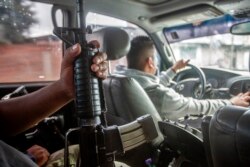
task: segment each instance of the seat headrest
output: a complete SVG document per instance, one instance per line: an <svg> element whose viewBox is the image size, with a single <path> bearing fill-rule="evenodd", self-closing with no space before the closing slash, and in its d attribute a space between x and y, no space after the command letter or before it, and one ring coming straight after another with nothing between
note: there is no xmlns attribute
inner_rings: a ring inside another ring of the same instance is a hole
<svg viewBox="0 0 250 167"><path fill-rule="evenodd" d="M107 60L115 60L119 59L124 56L126 56L130 48L130 40L129 36L126 31L120 28L116 27L106 27L94 32L86 38L89 40L94 39L99 41L101 47L99 51L106 52L107 56L108 56Z"/></svg>

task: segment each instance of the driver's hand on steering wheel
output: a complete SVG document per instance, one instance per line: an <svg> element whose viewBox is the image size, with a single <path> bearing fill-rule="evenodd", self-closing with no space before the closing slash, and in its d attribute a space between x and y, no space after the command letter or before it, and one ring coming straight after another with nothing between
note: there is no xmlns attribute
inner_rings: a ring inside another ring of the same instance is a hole
<svg viewBox="0 0 250 167"><path fill-rule="evenodd" d="M249 107L250 103L250 92L245 92L247 93L241 93L236 96L235 96L232 98L230 100L233 105L245 107Z"/></svg>
<svg viewBox="0 0 250 167"><path fill-rule="evenodd" d="M190 60L189 59L185 61L186 60L180 59L182 60L178 60L171 68L175 73L180 69L184 68L189 62Z"/></svg>

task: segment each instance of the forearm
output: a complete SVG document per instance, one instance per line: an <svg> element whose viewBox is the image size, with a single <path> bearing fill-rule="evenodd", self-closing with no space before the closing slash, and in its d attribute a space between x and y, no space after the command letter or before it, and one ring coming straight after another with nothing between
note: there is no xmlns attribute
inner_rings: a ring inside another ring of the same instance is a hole
<svg viewBox="0 0 250 167"><path fill-rule="evenodd" d="M35 92L31 93L27 95L0 102L0 120L1 124L0 129L2 133L1 134L11 135L25 130L31 127L46 117L50 115L55 112L72 99L66 94L62 85L58 81L54 83Z"/></svg>
<svg viewBox="0 0 250 167"><path fill-rule="evenodd" d="M78 43L65 51L64 59L63 59L61 67L61 74L60 79L52 84L32 93L25 96L19 97L4 101L0 101L0 135L11 135L25 130L31 127L46 117L54 113L55 112L67 103L73 100L74 95L73 72L73 64L75 60L81 51L81 47ZM107 65L105 61L108 55L100 52L93 57L93 63L91 66L91 70L95 73L97 77L102 78L106 78L106 70Z"/></svg>
<svg viewBox="0 0 250 167"><path fill-rule="evenodd" d="M210 115L217 111L219 108L227 105L231 105L230 101L228 100L198 100L196 99L183 97L183 96L178 94L172 90L170 90L164 97L164 99L162 107L162 114L165 114L167 118L172 119L177 119L186 115L187 114L201 114Z"/></svg>
<svg viewBox="0 0 250 167"><path fill-rule="evenodd" d="M161 72L160 78L161 84L163 84L165 86L169 86L172 79L175 77L176 74L170 67L167 71Z"/></svg>

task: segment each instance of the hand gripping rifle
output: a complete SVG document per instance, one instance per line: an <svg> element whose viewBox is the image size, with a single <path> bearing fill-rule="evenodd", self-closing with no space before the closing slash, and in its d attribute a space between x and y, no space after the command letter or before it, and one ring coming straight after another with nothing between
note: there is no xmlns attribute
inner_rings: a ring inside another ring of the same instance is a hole
<svg viewBox="0 0 250 167"><path fill-rule="evenodd" d="M84 167L95 167L99 166L104 167L114 167L114 155L118 153L123 153L127 150L132 149L148 141L153 139L158 135L154 128L154 124L151 117L147 115L148 116L141 117L137 120L129 124L118 127L117 126L107 127L105 116L106 108L102 88L102 81L95 76L91 71L90 68L95 51L93 47L87 43L86 36L86 28L84 8L84 0L76 0L78 28L73 28L55 27L54 34L56 35L66 43L71 46L77 43L81 44L82 51L74 64L74 80L76 96L75 103L78 120L78 128L69 129L66 135L64 161L64 166L69 167L68 146L68 135L74 131L79 131L79 142L80 154L77 166Z"/></svg>

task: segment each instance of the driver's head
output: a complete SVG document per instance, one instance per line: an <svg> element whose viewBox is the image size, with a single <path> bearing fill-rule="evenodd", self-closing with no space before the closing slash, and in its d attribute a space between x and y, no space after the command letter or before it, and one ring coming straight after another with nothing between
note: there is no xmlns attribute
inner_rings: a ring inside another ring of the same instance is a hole
<svg viewBox="0 0 250 167"><path fill-rule="evenodd" d="M129 52L127 56L128 66L128 68L135 69L151 74L155 74L157 69L157 65L156 61L157 57L156 56L156 52L153 41L148 37L146 36L136 36L131 42L131 47Z"/></svg>

